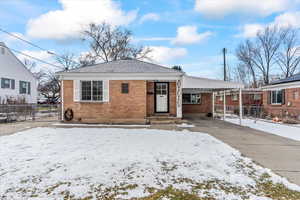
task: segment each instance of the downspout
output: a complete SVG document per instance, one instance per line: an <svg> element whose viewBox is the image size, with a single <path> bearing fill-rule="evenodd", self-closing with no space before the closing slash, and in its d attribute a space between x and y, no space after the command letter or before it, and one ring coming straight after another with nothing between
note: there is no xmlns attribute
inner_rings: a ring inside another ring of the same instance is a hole
<svg viewBox="0 0 300 200"><path fill-rule="evenodd" d="M64 121L64 83L62 75L60 78L61 80L61 121Z"/></svg>

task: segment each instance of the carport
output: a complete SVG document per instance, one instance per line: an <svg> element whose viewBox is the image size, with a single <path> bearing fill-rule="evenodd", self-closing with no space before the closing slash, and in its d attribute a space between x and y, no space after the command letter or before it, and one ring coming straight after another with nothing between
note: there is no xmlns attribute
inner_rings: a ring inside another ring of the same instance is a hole
<svg viewBox="0 0 300 200"><path fill-rule="evenodd" d="M183 94L187 91L193 93L199 93L204 92L213 94L212 95L212 113L213 119L215 116L215 96L217 92L223 91L223 107L224 105L223 112L223 120L225 120L226 114L226 91L231 90L239 90L239 113L240 123L241 125L243 115L242 110L242 90L244 87L244 85L240 83L226 81L211 79L197 77L191 76L185 76L187 75L183 76Z"/></svg>

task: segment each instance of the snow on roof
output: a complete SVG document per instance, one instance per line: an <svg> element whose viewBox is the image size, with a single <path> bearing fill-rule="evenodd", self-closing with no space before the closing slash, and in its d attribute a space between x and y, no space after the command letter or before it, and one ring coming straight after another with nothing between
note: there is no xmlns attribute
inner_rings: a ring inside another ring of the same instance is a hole
<svg viewBox="0 0 300 200"><path fill-rule="evenodd" d="M182 72L170 68L155 64L137 60L135 59L132 59L128 60L120 60L108 62L84 67L76 69L74 69L63 73L70 73L68 72L75 73L182 73Z"/></svg>
<svg viewBox="0 0 300 200"><path fill-rule="evenodd" d="M186 89L195 89L212 90L231 89L235 89L244 88L244 85L240 83L225 81L213 79L203 78L191 76L183 76L183 88Z"/></svg>

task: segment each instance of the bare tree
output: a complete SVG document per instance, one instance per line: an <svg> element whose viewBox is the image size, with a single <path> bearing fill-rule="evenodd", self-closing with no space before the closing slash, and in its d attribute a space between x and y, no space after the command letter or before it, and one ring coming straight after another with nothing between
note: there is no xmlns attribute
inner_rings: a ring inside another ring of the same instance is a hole
<svg viewBox="0 0 300 200"><path fill-rule="evenodd" d="M44 77L45 79L46 74L44 70L40 69L41 70L36 70L37 65L36 62L33 61L28 59L24 59L24 62L23 62L25 66L34 76L37 80L39 85L40 83L41 82Z"/></svg>
<svg viewBox="0 0 300 200"><path fill-rule="evenodd" d="M65 53L58 57L56 57L56 60L61 67L61 70L68 71L68 70L76 68L80 66L80 64L76 61L75 60L75 54L69 52L65 52Z"/></svg>
<svg viewBox="0 0 300 200"><path fill-rule="evenodd" d="M94 63L100 60L106 62L113 61L121 59L140 59L147 58L147 56L152 49L142 47L142 46L138 47L131 45L132 36L132 32L126 29L122 29L121 27L112 27L110 24L103 23L99 25L94 24L90 24L88 29L83 32L84 37L83 39L88 41L90 48L90 52L85 56L89 63Z"/></svg>
<svg viewBox="0 0 300 200"><path fill-rule="evenodd" d="M264 84L269 84L270 80L270 73L275 69L277 62L276 56L280 49L281 45L287 36L287 31L283 28L279 28L275 26L270 26L259 32L256 37L253 41L247 40L238 46L236 54L239 60L244 66L248 68L250 73L252 74L254 87L257 87L258 83L257 78L262 79Z"/></svg>
<svg viewBox="0 0 300 200"><path fill-rule="evenodd" d="M33 72L36 67L36 62L33 61L25 58L23 62L23 63L27 69L31 72Z"/></svg>
<svg viewBox="0 0 300 200"><path fill-rule="evenodd" d="M48 72L45 80L39 84L38 89L41 95L42 94L49 102L53 103L57 103L60 97L60 88L61 90L60 82L57 76L52 72Z"/></svg>
<svg viewBox="0 0 300 200"><path fill-rule="evenodd" d="M250 73L250 74L252 78L252 83L251 85L256 88L258 86L257 83L257 78L255 66L253 61L252 63L253 55L253 51L252 53L253 48L253 44L248 40L244 41L246 42L240 44L237 49L236 52L237 57L240 63L237 67L237 69L238 75L245 75L245 73ZM244 77L240 76L240 79L244 79L242 78Z"/></svg>
<svg viewBox="0 0 300 200"><path fill-rule="evenodd" d="M297 47L298 43L298 32L297 30L290 27L285 30L286 31L286 35L284 39L283 40L282 47L281 51L277 53L276 58L277 63L280 67L283 73L286 78L295 74L299 65L300 61L300 47Z"/></svg>

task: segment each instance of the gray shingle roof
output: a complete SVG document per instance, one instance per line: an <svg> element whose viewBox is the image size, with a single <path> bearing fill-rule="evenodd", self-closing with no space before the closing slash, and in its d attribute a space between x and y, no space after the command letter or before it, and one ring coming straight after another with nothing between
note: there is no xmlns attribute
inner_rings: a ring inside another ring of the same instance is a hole
<svg viewBox="0 0 300 200"><path fill-rule="evenodd" d="M270 85L274 85L278 84L287 83L291 82L300 81L300 73L298 74L297 74L287 78L274 81L270 83Z"/></svg>
<svg viewBox="0 0 300 200"><path fill-rule="evenodd" d="M67 72L78 73L179 73L179 71L166 67L142 61L131 59L133 60L121 60L98 64L84 67L76 69L71 70Z"/></svg>

